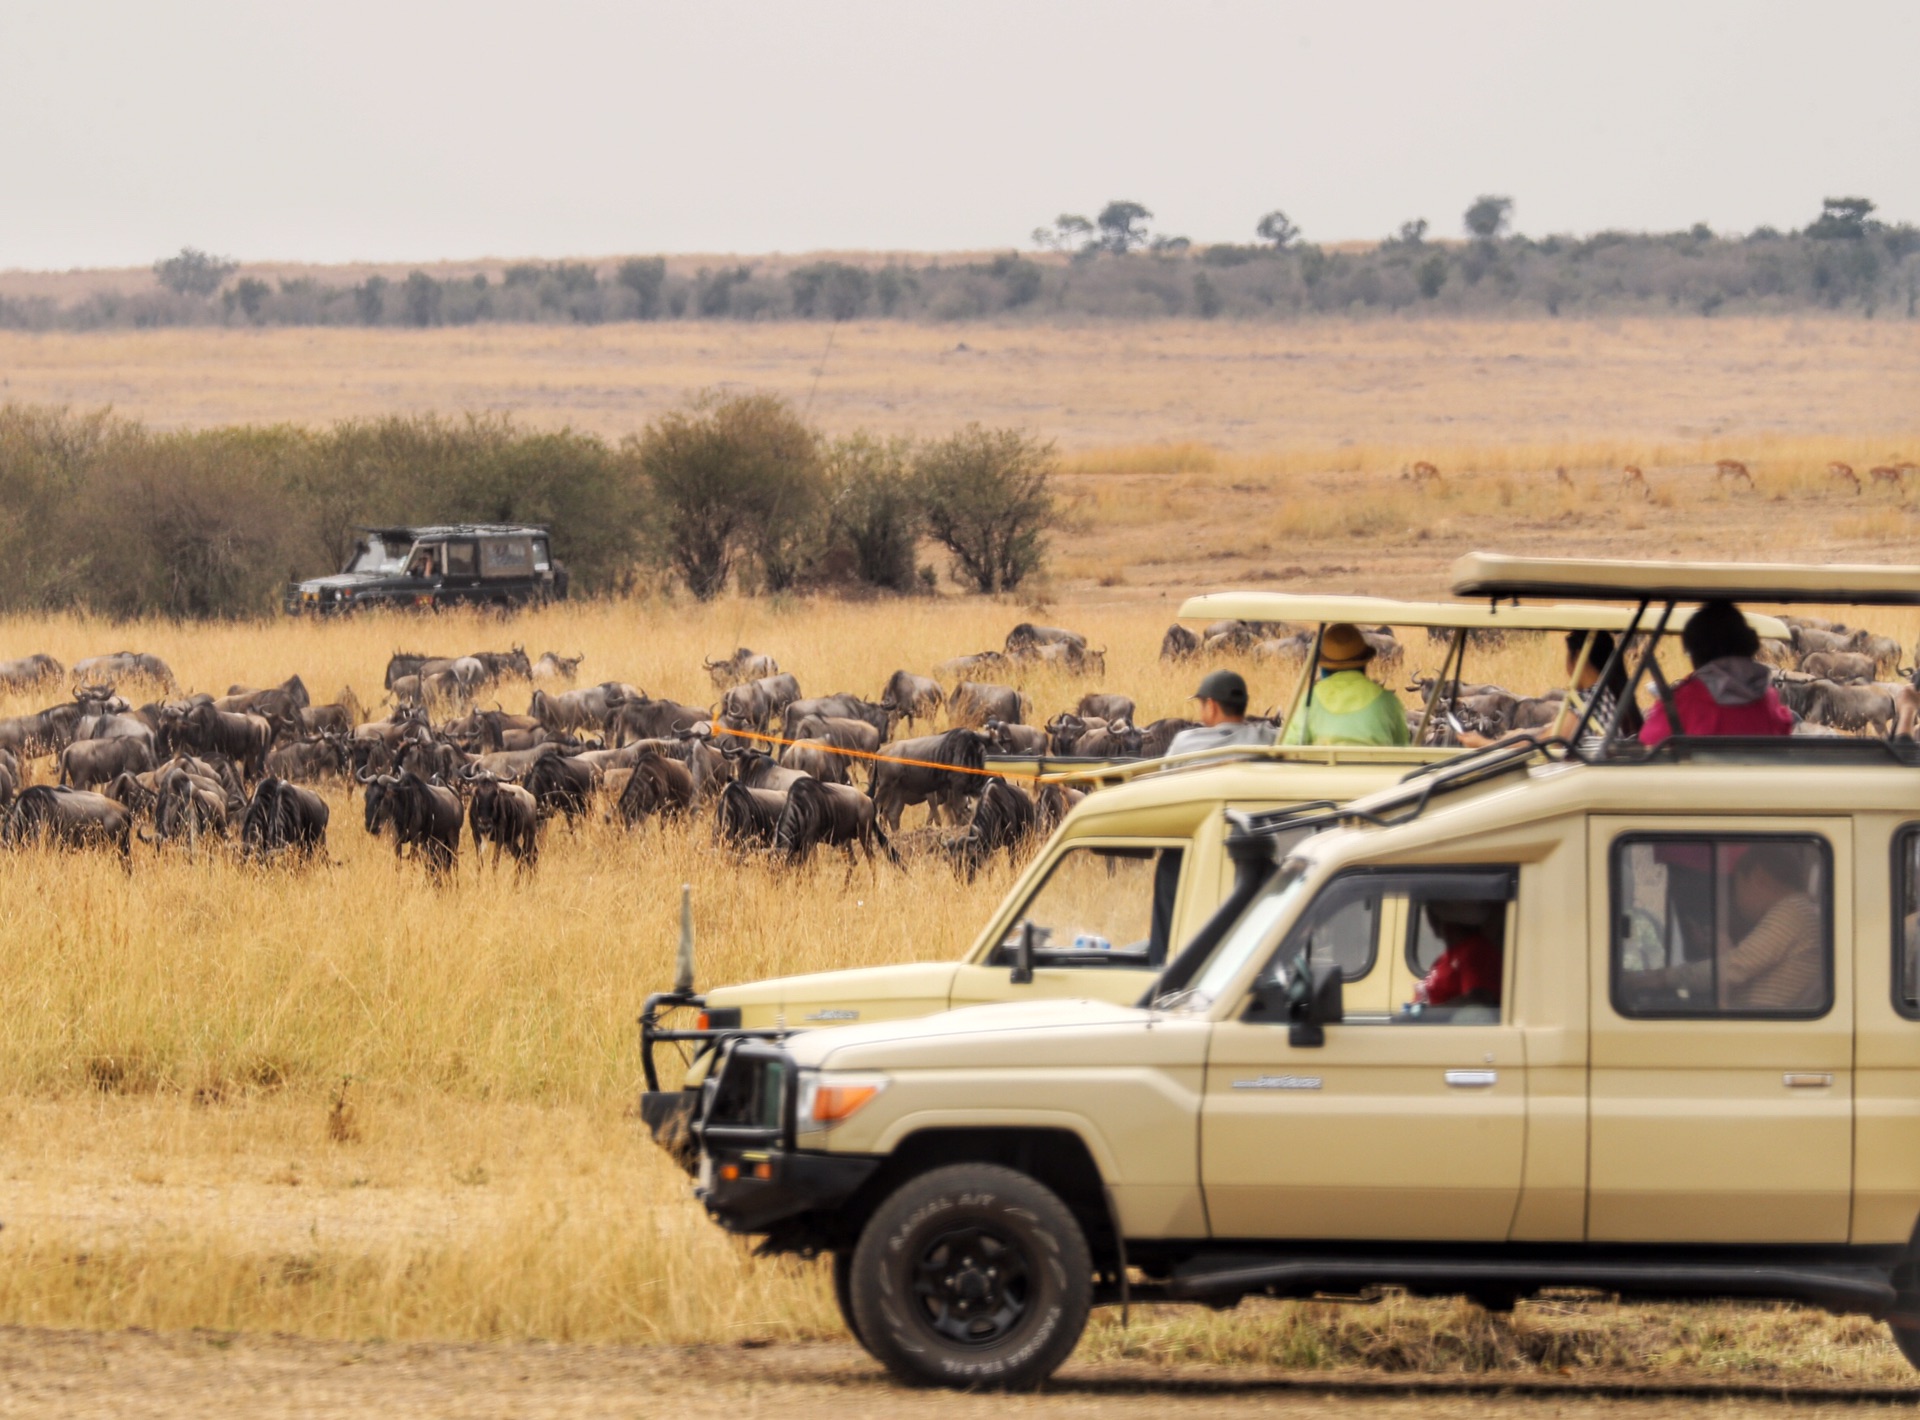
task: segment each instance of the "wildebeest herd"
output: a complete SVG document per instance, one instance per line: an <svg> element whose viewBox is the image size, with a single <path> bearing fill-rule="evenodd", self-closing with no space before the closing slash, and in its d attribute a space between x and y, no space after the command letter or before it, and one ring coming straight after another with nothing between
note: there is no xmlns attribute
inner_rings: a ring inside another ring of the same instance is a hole
<svg viewBox="0 0 1920 1420"><path fill-rule="evenodd" d="M45 654L0 664L0 687L17 693L70 681L71 699L0 723L0 807L6 844L110 845L130 862L135 838L162 850L216 848L256 861L325 858L330 809L317 786L358 787L366 833L391 838L396 853L441 876L455 867L466 836L476 857L533 869L550 824L596 815L632 829L652 820L706 820L716 842L781 862L802 862L822 847L900 862L902 849L936 848L967 872L1049 830L1081 796L1071 789L1016 782L989 767L989 754L1158 754L1185 719L1134 728L1132 699L1096 692L1043 725L1033 725L1030 697L988 677L1038 666L1096 676L1105 657L1074 632L1022 623L999 649L945 664L932 677L897 670L872 700L852 690L812 697L770 657L743 648L705 665L714 685L714 704L681 704L620 680L575 688L581 657L548 653L533 661L521 647L454 657L396 652L385 669L386 712L371 717L349 689L334 704L314 705L298 673L270 687L231 685L225 694L184 693L164 661L131 652L65 666ZM901 838L902 813L924 805L929 828ZM119 688L138 684L161 697L136 706ZM527 690L524 714L501 707L517 685ZM55 782L29 783L37 761Z"/></svg>

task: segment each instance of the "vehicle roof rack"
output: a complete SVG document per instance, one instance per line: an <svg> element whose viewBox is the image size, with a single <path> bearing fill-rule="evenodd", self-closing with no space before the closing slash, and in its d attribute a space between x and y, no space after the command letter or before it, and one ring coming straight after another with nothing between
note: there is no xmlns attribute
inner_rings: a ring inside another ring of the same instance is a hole
<svg viewBox="0 0 1920 1420"><path fill-rule="evenodd" d="M1298 594L1264 591L1224 591L1193 596L1183 603L1177 616L1182 620L1228 619L1314 623L1347 622L1359 625L1419 626L1440 630L1567 631L1624 630L1634 621L1632 608L1597 604L1522 605L1517 602L1423 602L1359 596ZM1791 630L1778 618L1749 612L1748 621L1763 639L1788 640ZM1682 631L1691 612L1676 613L1668 628L1670 634Z"/></svg>
<svg viewBox="0 0 1920 1420"><path fill-rule="evenodd" d="M537 526L477 523L460 523L433 525L356 525L353 531L377 535L384 539L391 537L413 540L459 536L549 536L549 529Z"/></svg>
<svg viewBox="0 0 1920 1420"><path fill-rule="evenodd" d="M1779 604L1865 605L1920 605L1920 566L1828 565L1712 562L1670 562L1528 557L1475 551L1460 558L1452 568L1451 591L1455 596L1492 598L1543 597L1651 602L1697 602L1719 599Z"/></svg>

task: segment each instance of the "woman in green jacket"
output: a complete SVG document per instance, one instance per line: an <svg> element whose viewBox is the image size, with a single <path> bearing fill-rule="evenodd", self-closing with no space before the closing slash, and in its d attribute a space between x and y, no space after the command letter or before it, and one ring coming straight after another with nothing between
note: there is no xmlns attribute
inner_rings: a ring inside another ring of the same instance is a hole
<svg viewBox="0 0 1920 1420"><path fill-rule="evenodd" d="M1411 741L1405 710L1397 695L1367 676L1364 668L1376 653L1357 628L1345 622L1329 625L1322 635L1317 679L1308 692L1306 703L1285 728L1281 743L1288 745L1406 746Z"/></svg>

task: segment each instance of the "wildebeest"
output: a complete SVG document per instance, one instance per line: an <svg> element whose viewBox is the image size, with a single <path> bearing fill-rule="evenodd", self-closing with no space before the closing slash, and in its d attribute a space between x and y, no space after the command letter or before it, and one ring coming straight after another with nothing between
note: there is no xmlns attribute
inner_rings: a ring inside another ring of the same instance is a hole
<svg viewBox="0 0 1920 1420"><path fill-rule="evenodd" d="M980 728L990 719L997 719L1009 724L1023 724L1031 713L1032 703L1029 697L1015 688L972 681L962 681L956 684L949 702L950 724L959 727Z"/></svg>
<svg viewBox="0 0 1920 1420"><path fill-rule="evenodd" d="M784 738L802 738L797 729L806 718L813 716L840 718L862 721L876 729L882 738L890 734L897 713L884 703L869 702L856 695L844 692L832 695L794 700L785 707L782 719Z"/></svg>
<svg viewBox="0 0 1920 1420"><path fill-rule="evenodd" d="M1005 655L1014 656L1029 652L1040 646L1057 645L1074 647L1084 652L1089 644L1088 639L1082 634L1058 627L1044 626L1024 622L1015 626L1007 635L1003 648Z"/></svg>
<svg viewBox="0 0 1920 1420"><path fill-rule="evenodd" d="M1135 701L1126 695L1110 693L1090 693L1082 696L1076 707L1076 713L1082 717L1132 722L1135 715Z"/></svg>
<svg viewBox="0 0 1920 1420"><path fill-rule="evenodd" d="M912 805L927 803L934 818L944 809L950 821L958 823L964 812L965 801L980 790L980 776L966 771L985 771L986 732L962 727L939 734L889 743L882 751L887 758L876 763L869 789L877 814L890 832L897 831L902 811ZM920 761L916 763L901 763L894 760Z"/></svg>
<svg viewBox="0 0 1920 1420"><path fill-rule="evenodd" d="M734 780L724 786L717 802L714 824L714 839L738 848L772 844L775 831L786 806L787 792L783 789L753 788Z"/></svg>
<svg viewBox="0 0 1920 1420"><path fill-rule="evenodd" d="M651 816L675 817L690 811L695 795L693 776L688 765L654 750L642 755L633 766L633 771L621 791L615 810L622 822L631 827Z"/></svg>
<svg viewBox="0 0 1920 1420"><path fill-rule="evenodd" d="M1003 653L996 651L985 651L951 658L936 665L932 669L936 678L962 680L981 673L996 673L1008 664L1008 659Z"/></svg>
<svg viewBox="0 0 1920 1420"><path fill-rule="evenodd" d="M570 824L586 810L595 786L595 777L590 765L580 764L558 752L537 758L521 780L534 798L542 819L550 818L555 811L562 813Z"/></svg>
<svg viewBox="0 0 1920 1420"><path fill-rule="evenodd" d="M1814 652L1843 652L1848 650L1852 634L1841 628L1815 625L1803 618L1790 624L1790 643L1796 655L1803 658Z"/></svg>
<svg viewBox="0 0 1920 1420"><path fill-rule="evenodd" d="M0 721L0 746L11 750L24 758L30 758L57 753L72 741L75 729L83 713L83 707L76 702L48 707L41 711Z"/></svg>
<svg viewBox="0 0 1920 1420"><path fill-rule="evenodd" d="M748 682L730 687L721 695L717 723L728 729L765 733L774 710L771 696L759 682Z"/></svg>
<svg viewBox="0 0 1920 1420"><path fill-rule="evenodd" d="M122 805L93 791L37 784L19 792L5 822L5 841L14 847L29 840L75 847L98 845L117 847L124 862L130 864L133 814Z"/></svg>
<svg viewBox="0 0 1920 1420"><path fill-rule="evenodd" d="M153 770L156 762L150 743L132 738L75 741L61 752L59 782L65 786L87 789L109 782L122 773L141 773Z"/></svg>
<svg viewBox="0 0 1920 1420"><path fill-rule="evenodd" d="M603 730L630 697L644 698L644 694L629 686L609 681L593 687L552 694L537 688L533 693L527 713L549 731L569 733L585 729Z"/></svg>
<svg viewBox="0 0 1920 1420"><path fill-rule="evenodd" d="M703 662L717 690L724 691L739 683L779 674L779 666L772 656L756 653L745 647L739 647L727 658L717 661L703 658Z"/></svg>
<svg viewBox="0 0 1920 1420"><path fill-rule="evenodd" d="M418 678L422 672L422 668L432 663L450 664L453 658L426 653L404 652L394 652L390 657L383 680L383 688L390 692L395 691L396 681L407 677Z"/></svg>
<svg viewBox="0 0 1920 1420"><path fill-rule="evenodd" d="M1876 685L1845 685L1796 673L1786 673L1775 678L1775 686L1783 703L1808 724L1843 731L1858 731L1869 727L1882 736L1888 735L1897 720L1893 690Z"/></svg>
<svg viewBox="0 0 1920 1420"><path fill-rule="evenodd" d="M71 674L76 681L111 680L143 680L159 685L170 693L177 689L177 682L169 666L157 656L123 650L122 652L86 658L74 664Z"/></svg>
<svg viewBox="0 0 1920 1420"><path fill-rule="evenodd" d="M1003 779L991 779L978 797L966 831L949 839L943 846L970 882L996 851L1005 850L1010 859L1032 838L1039 824L1038 805L1025 791Z"/></svg>
<svg viewBox="0 0 1920 1420"><path fill-rule="evenodd" d="M750 788L769 789L783 792L801 778L810 777L802 770L779 765L770 754L758 748L722 745L721 753L731 769L733 781Z"/></svg>
<svg viewBox="0 0 1920 1420"><path fill-rule="evenodd" d="M797 740L817 739L842 749L873 753L879 750L882 740L880 729L864 720L817 714L800 719L790 737Z"/></svg>
<svg viewBox="0 0 1920 1420"><path fill-rule="evenodd" d="M894 672L883 689L879 703L891 709L911 726L917 719L934 717L944 702L944 692L936 679L915 675L902 669Z"/></svg>
<svg viewBox="0 0 1920 1420"><path fill-rule="evenodd" d="M531 667L529 678L534 681L560 680L571 684L576 677L579 666L586 658L584 653L570 657L563 657L548 649Z"/></svg>
<svg viewBox="0 0 1920 1420"><path fill-rule="evenodd" d="M1170 625L1162 640L1160 652L1161 660L1169 663L1186 661L1197 657L1201 650L1201 640L1195 632L1178 623Z"/></svg>
<svg viewBox="0 0 1920 1420"><path fill-rule="evenodd" d="M394 828L396 858L412 848L416 858L424 858L430 870L438 874L451 869L455 864L465 809L457 795L443 786L434 784L409 771L401 774L360 777L365 787L365 830L376 837L387 824Z"/></svg>
<svg viewBox="0 0 1920 1420"><path fill-rule="evenodd" d="M241 819L242 853L249 857L270 857L284 853L304 858L324 851L330 815L329 807L318 794L274 777L265 778L257 785Z"/></svg>
<svg viewBox="0 0 1920 1420"><path fill-rule="evenodd" d="M309 782L330 778L346 778L352 766L345 737L329 735L310 740L281 742L269 751L264 762L264 773L294 782Z"/></svg>
<svg viewBox="0 0 1920 1420"><path fill-rule="evenodd" d="M65 673L65 669L57 659L45 653L36 653L22 658L0 662L0 688L15 691L21 691L57 682Z"/></svg>
<svg viewBox="0 0 1920 1420"><path fill-rule="evenodd" d="M989 719L983 728L989 738L988 749L997 754L1015 754L1046 755L1049 749L1049 736L1046 729L1039 726L1011 725L996 719Z"/></svg>
<svg viewBox="0 0 1920 1420"><path fill-rule="evenodd" d="M1247 653L1262 636L1245 621L1230 618L1216 621L1208 625L1201 634L1201 646L1208 655Z"/></svg>
<svg viewBox="0 0 1920 1420"><path fill-rule="evenodd" d="M808 777L797 781L787 792L786 803L774 830L773 849L791 862L804 862L818 846L845 846L851 866L857 844L872 864L876 844L893 862L899 860L876 816L874 803L857 789Z"/></svg>
<svg viewBox="0 0 1920 1420"><path fill-rule="evenodd" d="M0 813L4 813L11 804L20 787L21 771L18 757L10 750L0 747Z"/></svg>
<svg viewBox="0 0 1920 1420"><path fill-rule="evenodd" d="M1802 657L1799 668L1803 672L1816 678L1842 683L1864 683L1873 681L1876 671L1875 658L1866 654L1844 651L1816 651Z"/></svg>
<svg viewBox="0 0 1920 1420"><path fill-rule="evenodd" d="M1140 731L1141 737L1138 753L1144 758L1159 758L1165 755L1173 739L1184 730L1198 727L1198 722L1180 717L1166 717L1152 722Z"/></svg>
<svg viewBox="0 0 1920 1420"><path fill-rule="evenodd" d="M524 787L487 775L476 775L471 778L473 790L467 814L476 859L484 859L484 844L494 845L493 865L497 868L502 851L514 856L518 870L531 870L538 862L538 807L533 795Z"/></svg>
<svg viewBox="0 0 1920 1420"><path fill-rule="evenodd" d="M359 721L361 708L349 687L342 692L342 699L329 705L302 707L299 712L299 730L309 736L331 733L343 735L351 734Z"/></svg>
<svg viewBox="0 0 1920 1420"><path fill-rule="evenodd" d="M635 740L672 738L693 731L696 727L711 720L711 712L705 707L685 705L668 699L652 699L643 694L625 700L619 707L609 726L609 741L618 748Z"/></svg>
<svg viewBox="0 0 1920 1420"><path fill-rule="evenodd" d="M824 782L845 784L850 782L847 757L834 752L834 747L822 739L802 739L786 745L778 760L782 767L798 770Z"/></svg>
<svg viewBox="0 0 1920 1420"><path fill-rule="evenodd" d="M1142 732L1124 720L1114 721L1091 721L1076 745L1075 753L1083 757L1106 758L1134 758L1140 755L1143 739Z"/></svg>
<svg viewBox="0 0 1920 1420"><path fill-rule="evenodd" d="M240 765L245 776L251 780L262 773L265 757L273 739L273 726L265 717L249 714L233 714L219 710L209 702L193 706L182 718L176 733L176 742L202 752L217 752L227 755Z"/></svg>
<svg viewBox="0 0 1920 1420"><path fill-rule="evenodd" d="M155 833L152 841L161 847L176 839L185 839L190 846L209 833L224 837L228 831L229 807L226 794L208 781L184 774L172 774L164 780L152 806Z"/></svg>
<svg viewBox="0 0 1920 1420"><path fill-rule="evenodd" d="M1870 657L1874 662L1877 675L1891 675L1897 673L1902 653L1901 645L1897 640L1862 629L1855 632L1848 643L1849 651Z"/></svg>
<svg viewBox="0 0 1920 1420"><path fill-rule="evenodd" d="M1066 673L1100 676L1105 672L1104 649L1094 650L1073 643L1051 642L1032 646L1014 658L1019 663L1047 668Z"/></svg>

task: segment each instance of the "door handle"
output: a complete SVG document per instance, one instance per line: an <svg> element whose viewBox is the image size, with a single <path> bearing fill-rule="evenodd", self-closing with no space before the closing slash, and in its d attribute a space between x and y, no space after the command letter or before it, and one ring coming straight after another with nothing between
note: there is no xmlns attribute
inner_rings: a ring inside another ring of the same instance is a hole
<svg viewBox="0 0 1920 1420"><path fill-rule="evenodd" d="M1498 1075L1494 1069L1456 1069L1444 1071L1444 1082L1451 1088L1471 1089L1488 1088L1497 1083Z"/></svg>
<svg viewBox="0 0 1920 1420"><path fill-rule="evenodd" d="M1834 1078L1832 1073L1812 1072L1788 1072L1783 1075L1783 1083L1787 1088L1803 1089L1826 1088L1833 1084Z"/></svg>

